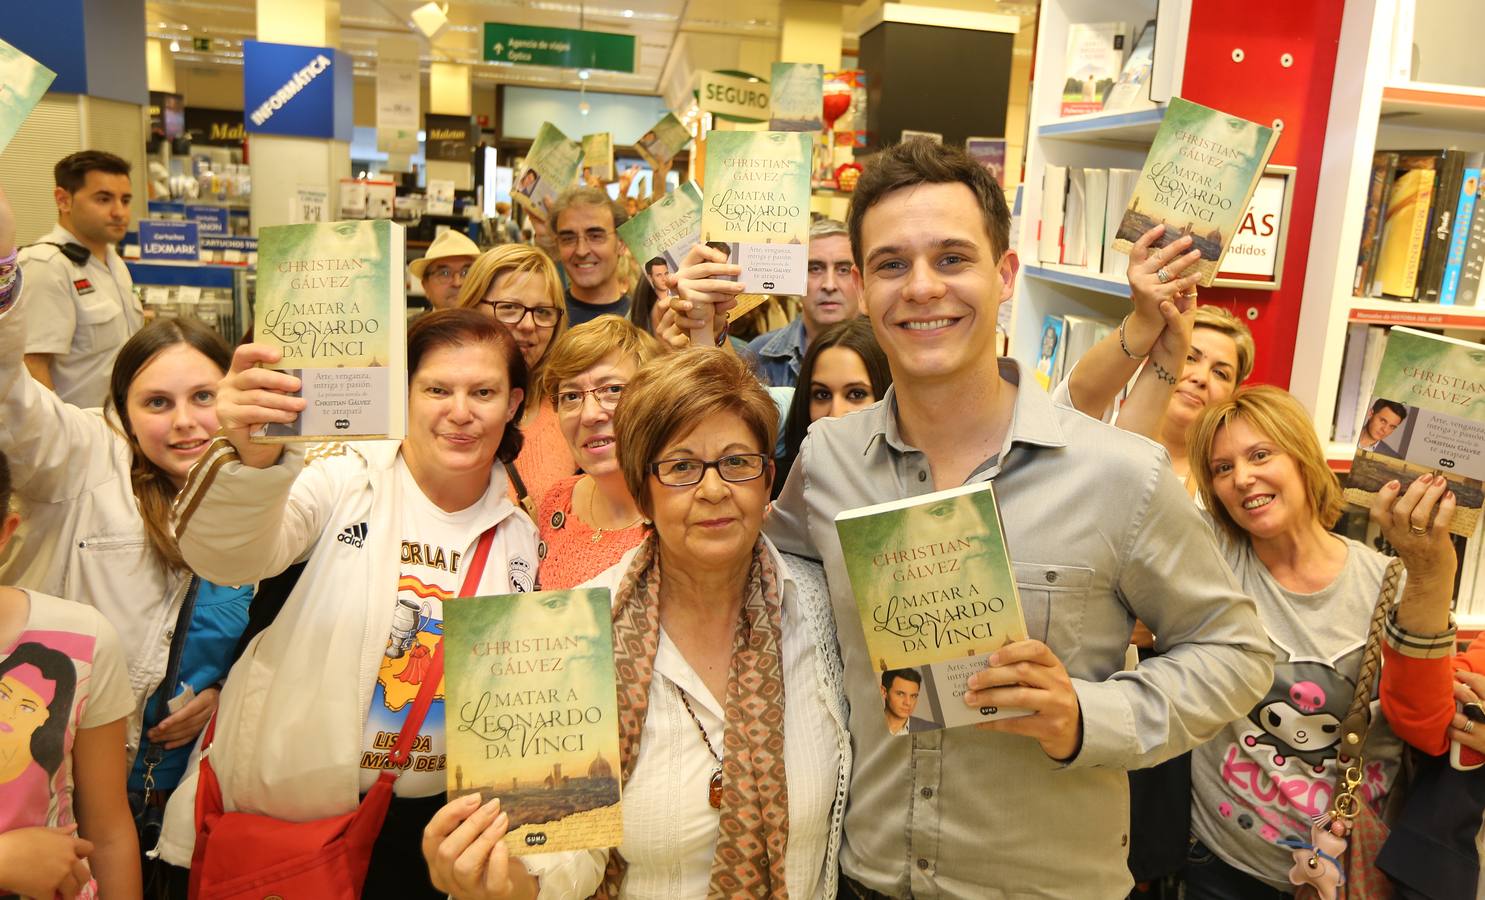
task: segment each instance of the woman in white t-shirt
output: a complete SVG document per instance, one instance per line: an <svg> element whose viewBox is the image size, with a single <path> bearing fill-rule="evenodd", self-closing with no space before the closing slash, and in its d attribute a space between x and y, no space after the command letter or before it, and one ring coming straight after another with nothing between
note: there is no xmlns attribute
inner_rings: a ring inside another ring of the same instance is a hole
<svg viewBox="0 0 1485 900"><path fill-rule="evenodd" d="M39 897L137 897L141 890L137 839L125 791L126 764L125 731L134 703L121 648L113 627L94 608L20 588L0 585L0 892ZM11 483L8 459L0 452L0 551L11 541L21 517L9 511Z"/></svg>
<svg viewBox="0 0 1485 900"><path fill-rule="evenodd" d="M1189 900L1286 895L1295 889L1288 879L1293 846L1310 842L1312 820L1327 813L1339 765L1356 765L1341 752L1341 724L1351 705L1372 615L1389 559L1360 543L1330 532L1342 509L1341 485L1329 468L1307 411L1289 393L1267 385L1241 389L1231 399L1208 406L1193 426L1190 439L1192 474L1211 514L1221 547L1243 590L1254 598L1276 655L1274 685L1248 716L1231 723L1214 739L1194 751L1192 766L1192 847L1185 872ZM1362 754L1362 798L1376 809L1391 786L1402 745L1377 709ZM1450 588L1454 565L1435 554L1405 555L1405 595ZM1420 534L1447 527L1430 521L1434 504L1445 496L1441 483L1421 505L1415 491L1406 497L1405 515L1378 517L1387 535L1411 527Z"/></svg>
<svg viewBox="0 0 1485 900"><path fill-rule="evenodd" d="M450 309L425 314L408 331L408 434L404 440L289 446L252 443L248 434L261 423L293 421L304 406L295 377L259 366L279 363L278 352L257 343L238 348L230 374L220 385L217 410L223 429L177 499L177 537L182 553L195 570L229 582L259 581L301 561L306 566L274 622L250 642L224 684L210 757L227 810L244 808L297 822L349 813L377 780L430 669L442 634L443 602L457 596L475 568L482 534L493 536L482 573L470 586L481 596L534 590L537 564L537 529L508 498L505 468L522 447L516 421L524 401L525 363L507 328L472 309ZM442 688L420 728L371 857L364 897L442 897L419 875L421 830L446 795ZM194 837L193 775L169 804L160 850L177 865L190 861Z"/></svg>

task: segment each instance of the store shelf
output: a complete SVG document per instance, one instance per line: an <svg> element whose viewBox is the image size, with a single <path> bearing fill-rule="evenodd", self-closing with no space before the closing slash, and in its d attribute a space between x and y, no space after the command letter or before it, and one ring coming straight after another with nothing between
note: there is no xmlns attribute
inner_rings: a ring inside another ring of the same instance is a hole
<svg viewBox="0 0 1485 900"><path fill-rule="evenodd" d="M1415 303L1374 298L1361 298L1347 297L1348 321L1357 323L1395 325L1423 328L1471 330L1485 331L1485 308L1473 306L1447 306L1431 303Z"/></svg>
<svg viewBox="0 0 1485 900"><path fill-rule="evenodd" d="M1478 87L1409 82L1386 85L1383 90L1381 120L1384 125L1400 125L1413 128L1485 131L1485 88Z"/></svg>
<svg viewBox="0 0 1485 900"><path fill-rule="evenodd" d="M1044 264L1027 266L1022 270L1027 277L1075 287L1108 295L1126 298L1130 297L1130 288L1126 278L1093 273L1083 267L1065 266Z"/></svg>
<svg viewBox="0 0 1485 900"><path fill-rule="evenodd" d="M1086 115L1066 118L1041 126L1037 130L1039 137L1068 140L1147 144L1151 142L1165 116L1165 107L1144 110L1091 113Z"/></svg>

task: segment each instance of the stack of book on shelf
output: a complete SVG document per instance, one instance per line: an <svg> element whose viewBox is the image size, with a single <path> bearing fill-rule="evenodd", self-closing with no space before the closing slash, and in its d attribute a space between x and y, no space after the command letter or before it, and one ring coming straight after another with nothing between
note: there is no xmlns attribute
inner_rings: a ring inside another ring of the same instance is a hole
<svg viewBox="0 0 1485 900"><path fill-rule="evenodd" d="M1128 256L1112 251L1112 246L1121 218L1133 195L1139 172L1135 170L1069 167L1047 164L1044 171L1041 215L1038 233L1038 258L1041 263L1084 268L1093 274L1123 277L1127 270Z"/></svg>
<svg viewBox="0 0 1485 900"><path fill-rule="evenodd" d="M1069 25L1064 66L1064 84L1059 112L1062 117L1108 111L1152 108L1148 88L1152 65L1155 36L1155 20L1150 20L1140 29L1131 49L1129 39L1133 30L1126 22L1073 23Z"/></svg>
<svg viewBox="0 0 1485 900"><path fill-rule="evenodd" d="M1352 292L1354 296L1464 306L1477 305L1485 261L1485 202L1481 202L1483 153L1451 149L1422 151L1382 151L1375 153Z"/></svg>
<svg viewBox="0 0 1485 900"><path fill-rule="evenodd" d="M1114 324L1076 315L1057 316L1049 315L1044 318L1041 343L1035 369L1037 381L1048 390L1061 382L1085 353L1114 329Z"/></svg>

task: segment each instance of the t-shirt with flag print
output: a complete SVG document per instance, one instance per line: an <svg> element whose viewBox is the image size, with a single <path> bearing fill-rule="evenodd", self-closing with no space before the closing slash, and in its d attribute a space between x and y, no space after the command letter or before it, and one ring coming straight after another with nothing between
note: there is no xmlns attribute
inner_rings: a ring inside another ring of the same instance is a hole
<svg viewBox="0 0 1485 900"><path fill-rule="evenodd" d="M401 498L400 574L393 622L374 687L364 730L361 760L361 791L369 790L384 767L421 686L442 633L443 601L457 596L465 576L466 556L472 553L481 532L480 524L488 520L486 498L457 513L447 513L427 499L399 455L396 465L396 481ZM430 797L446 792L443 685L440 684L394 790L397 796ZM365 539L366 524L344 528L337 539L349 543Z"/></svg>

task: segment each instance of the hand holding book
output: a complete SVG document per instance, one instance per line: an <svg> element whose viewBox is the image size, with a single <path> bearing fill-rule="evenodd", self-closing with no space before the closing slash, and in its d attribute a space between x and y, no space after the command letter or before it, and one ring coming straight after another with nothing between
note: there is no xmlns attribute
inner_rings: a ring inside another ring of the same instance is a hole
<svg viewBox="0 0 1485 900"><path fill-rule="evenodd" d="M1425 586L1442 588L1446 600L1452 593L1457 558L1449 529L1457 504L1457 498L1447 479L1440 475L1424 475L1415 479L1404 492L1398 479L1381 486L1369 516L1381 529L1384 537L1402 559L1408 574L1406 591L1415 587L1415 581Z"/></svg>
<svg viewBox="0 0 1485 900"><path fill-rule="evenodd" d="M510 822L497 797L481 805L479 794L469 794L448 802L430 821L423 834L422 849L432 883L437 890L462 900L506 900L510 898L535 898L537 891L535 881L520 861L512 861L504 837Z"/></svg>
<svg viewBox="0 0 1485 900"><path fill-rule="evenodd" d="M1154 251L1150 249L1165 232L1165 225L1158 224L1143 233L1131 248L1127 275L1135 311L1126 328L1126 341L1132 353L1139 354L1154 343L1154 338L1164 326L1160 309L1161 303L1189 295L1194 297L1201 275L1191 268L1201 257L1200 250L1192 249L1192 237L1184 236Z"/></svg>
<svg viewBox="0 0 1485 900"><path fill-rule="evenodd" d="M232 443L244 464L254 468L266 468L276 462L282 450L282 445L256 443L251 440L252 432L269 423L289 424L295 422L307 403L295 393L300 390L300 379L266 367L279 364L283 355L277 348L259 342L239 346L234 353L229 374L218 385L216 411L222 434Z"/></svg>
<svg viewBox="0 0 1485 900"><path fill-rule="evenodd" d="M977 724L977 728L1035 738L1050 758L1061 762L1072 759L1081 748L1082 734L1081 710L1077 695L1063 664L1045 643L1031 638L1007 644L989 656L989 665L969 677L963 701L970 708L993 707L1029 710L1030 715L997 719Z"/></svg>
<svg viewBox="0 0 1485 900"><path fill-rule="evenodd" d="M727 262L727 253L698 242L687 254L674 278L676 299L672 301L671 308L676 312L680 326L691 334L693 343L702 346L711 346L715 335L714 322L737 302L738 295L743 292L744 286L735 280L741 274L741 266Z"/></svg>

